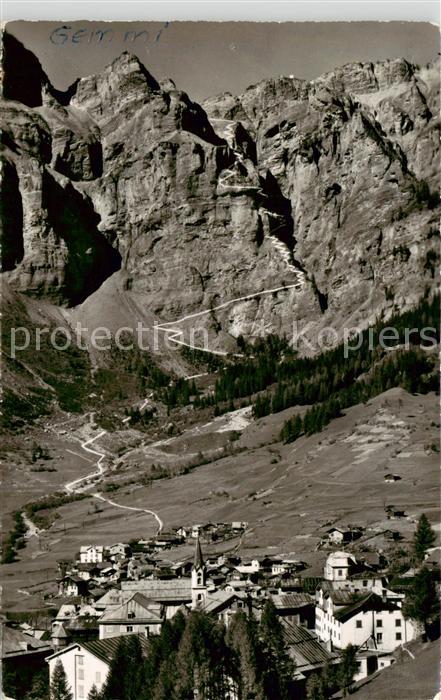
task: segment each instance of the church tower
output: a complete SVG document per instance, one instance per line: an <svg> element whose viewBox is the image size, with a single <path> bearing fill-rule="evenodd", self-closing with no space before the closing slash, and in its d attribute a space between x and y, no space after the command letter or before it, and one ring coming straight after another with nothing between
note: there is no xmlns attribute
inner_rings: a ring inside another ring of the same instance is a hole
<svg viewBox="0 0 441 700"><path fill-rule="evenodd" d="M205 600L207 591L206 580L206 568L203 559L199 536L196 542L195 556L191 574L192 604L192 609L196 608Z"/></svg>

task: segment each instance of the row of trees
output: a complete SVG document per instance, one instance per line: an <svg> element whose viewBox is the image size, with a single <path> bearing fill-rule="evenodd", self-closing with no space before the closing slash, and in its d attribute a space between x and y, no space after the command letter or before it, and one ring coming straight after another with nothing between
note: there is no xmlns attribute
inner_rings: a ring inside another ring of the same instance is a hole
<svg viewBox="0 0 441 700"><path fill-rule="evenodd" d="M219 370L214 392L196 399L195 407L205 407L214 406L218 415L224 411L226 405L233 406L236 399L246 399L240 404L249 403L252 396L258 395L253 404L253 411L256 418L281 411L295 405L309 405L325 402L345 392L345 406L356 404L363 393L369 397L395 386L401 386L411 392L426 392L437 388L437 384L433 361L422 348L429 347L439 335L439 313L440 299L438 295L431 299L423 298L415 309L392 317L387 324L380 322L362 334L360 346L357 350L347 353L341 344L316 356L299 358L284 338L269 336L252 346L241 339L242 358L233 362L226 362ZM387 347L396 346L395 352L390 355L389 350L385 348L382 333L386 326L394 328L396 332L394 343L388 342ZM365 378L363 391L358 391L357 380L361 377ZM397 351L404 344L406 349L401 352Z"/></svg>
<svg viewBox="0 0 441 700"><path fill-rule="evenodd" d="M417 349L411 349L407 351L398 351L389 357L385 358L379 365L373 367L368 375L346 387L336 391L307 411L302 419L297 415L285 422L281 432L281 439L286 442L294 441L303 434L309 435L321 431L332 419L341 415L341 410L365 401L391 388L399 386L412 393L425 393L438 390L438 380L435 372L433 359L425 354L423 350ZM254 417L261 417L270 412L282 410L279 406L274 407L274 401L268 396L259 397L253 407ZM294 405L303 403L301 391L297 395L291 390L287 394L286 406L283 402L283 408Z"/></svg>
<svg viewBox="0 0 441 700"><path fill-rule="evenodd" d="M2 543L2 563L6 564L14 562L15 560L17 549L24 547L24 537L27 531L27 528L21 512L17 511L13 513L14 527L8 536Z"/></svg>
<svg viewBox="0 0 441 700"><path fill-rule="evenodd" d="M398 348L404 344L411 347L432 347L434 340L439 339L440 296L436 295L432 298L423 298L415 309L393 316L387 323L380 321L362 334L360 348L345 354L343 343L316 356L299 358L285 340L272 336L260 341L256 346L246 346L245 358L220 370L214 393L215 402L232 400L254 394L273 384L277 384L276 392L271 397L271 412L277 412L297 403L310 404L323 401L338 390L351 386L358 376L370 371L389 352L384 347L384 329L389 326L397 331L394 342L388 341L387 346Z"/></svg>

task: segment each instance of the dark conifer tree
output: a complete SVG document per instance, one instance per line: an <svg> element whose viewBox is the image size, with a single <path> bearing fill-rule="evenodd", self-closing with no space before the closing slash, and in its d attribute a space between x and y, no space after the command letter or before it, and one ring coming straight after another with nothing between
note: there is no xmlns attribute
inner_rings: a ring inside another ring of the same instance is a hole
<svg viewBox="0 0 441 700"><path fill-rule="evenodd" d="M419 518L414 537L414 549L416 557L420 561L424 560L427 549L433 546L436 538L436 535L426 515L423 513Z"/></svg>
<svg viewBox="0 0 441 700"><path fill-rule="evenodd" d="M58 660L55 665L54 671L52 675L50 686L50 700L72 700L73 696L69 685L67 679L62 662Z"/></svg>
<svg viewBox="0 0 441 700"><path fill-rule="evenodd" d="M266 603L262 613L259 630L264 658L263 681L264 696L270 700L287 700L290 696L290 686L294 671L294 664L288 654L283 632L282 625L273 602L270 598Z"/></svg>

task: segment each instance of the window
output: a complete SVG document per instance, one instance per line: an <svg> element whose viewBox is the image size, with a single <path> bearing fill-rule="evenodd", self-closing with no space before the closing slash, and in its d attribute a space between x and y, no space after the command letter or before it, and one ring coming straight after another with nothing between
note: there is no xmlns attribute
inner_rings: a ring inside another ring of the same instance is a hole
<svg viewBox="0 0 441 700"><path fill-rule="evenodd" d="M376 623L377 627L381 627L380 628L383 626L382 621L383 620L377 619Z"/></svg>
<svg viewBox="0 0 441 700"><path fill-rule="evenodd" d="M84 663L84 657L82 656L77 656L77 659L78 665L83 665Z"/></svg>
<svg viewBox="0 0 441 700"><path fill-rule="evenodd" d="M135 618L135 612L131 611L128 614L128 618L131 619Z"/></svg>
<svg viewBox="0 0 441 700"><path fill-rule="evenodd" d="M78 669L78 679L80 680L84 680L84 669Z"/></svg>
<svg viewBox="0 0 441 700"><path fill-rule="evenodd" d="M343 573L341 569L338 570L338 575L341 576L343 575Z"/></svg>
<svg viewBox="0 0 441 700"><path fill-rule="evenodd" d="M402 639L402 635L401 632L397 632L396 635L396 640L398 641Z"/></svg>
<svg viewBox="0 0 441 700"><path fill-rule="evenodd" d="M382 642L383 637L382 633L377 633L376 638L377 642Z"/></svg>
<svg viewBox="0 0 441 700"><path fill-rule="evenodd" d="M79 685L78 688L78 697L80 698L84 698L84 686Z"/></svg>
<svg viewBox="0 0 441 700"><path fill-rule="evenodd" d="M97 683L101 683L101 672L99 671L97 671L95 675L96 681Z"/></svg>
<svg viewBox="0 0 441 700"><path fill-rule="evenodd" d="M133 632L133 626L129 625L127 626L126 627L126 631L129 632Z"/></svg>
<svg viewBox="0 0 441 700"><path fill-rule="evenodd" d="M148 637L149 637L149 632L150 634L149 627L145 627L145 636Z"/></svg>
<svg viewBox="0 0 441 700"><path fill-rule="evenodd" d="M401 627L401 619L396 619L395 622L395 626L397 627Z"/></svg>
<svg viewBox="0 0 441 700"><path fill-rule="evenodd" d="M363 586L366 587L367 587L368 583L368 582L367 580L363 580Z"/></svg>
<svg viewBox="0 0 441 700"><path fill-rule="evenodd" d="M356 628L362 628L362 620L357 620L356 623Z"/></svg>

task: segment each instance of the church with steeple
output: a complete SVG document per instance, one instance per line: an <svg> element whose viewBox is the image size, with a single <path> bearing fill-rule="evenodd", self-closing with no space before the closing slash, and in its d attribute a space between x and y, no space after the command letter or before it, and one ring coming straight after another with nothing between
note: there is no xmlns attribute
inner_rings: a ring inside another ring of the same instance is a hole
<svg viewBox="0 0 441 700"><path fill-rule="evenodd" d="M207 573L203 558L199 537L198 536L196 543L195 555L191 575L192 610L203 604L206 598L207 592L207 587L206 583Z"/></svg>

